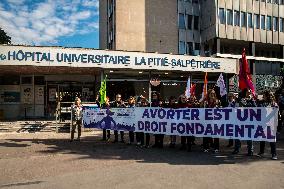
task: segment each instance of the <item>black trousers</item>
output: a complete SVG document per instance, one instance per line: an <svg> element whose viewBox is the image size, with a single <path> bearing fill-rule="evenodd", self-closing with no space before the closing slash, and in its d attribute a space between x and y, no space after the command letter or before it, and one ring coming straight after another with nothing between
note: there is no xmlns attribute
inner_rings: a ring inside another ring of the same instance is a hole
<svg viewBox="0 0 284 189"><path fill-rule="evenodd" d="M134 143L134 131L129 131L129 139L130 143Z"/></svg>
<svg viewBox="0 0 284 189"><path fill-rule="evenodd" d="M74 135L76 127L77 127L78 131L78 140L80 138L81 134L82 120L77 120L76 122L75 120L75 124L74 122L71 129L71 140L73 140L74 139Z"/></svg>
<svg viewBox="0 0 284 189"><path fill-rule="evenodd" d="M203 148L205 149L209 149L210 147L210 146L214 148L214 150L219 150L219 138L213 138L213 139L209 137L204 137L203 140Z"/></svg>
<svg viewBox="0 0 284 189"><path fill-rule="evenodd" d="M114 129L115 141L118 141L118 132L119 131L115 130ZM121 141L124 141L124 131L120 131L121 139Z"/></svg>
<svg viewBox="0 0 284 189"><path fill-rule="evenodd" d="M164 135L162 134L156 134L155 137L155 146L159 147L163 147L163 145Z"/></svg>
<svg viewBox="0 0 284 189"><path fill-rule="evenodd" d="M229 145L232 146L233 146L234 139L229 139Z"/></svg>
<svg viewBox="0 0 284 189"><path fill-rule="evenodd" d="M254 150L253 141L247 141L247 149L248 153L253 153ZM239 139L235 139L235 145L234 149L235 151L239 151L241 147L241 141Z"/></svg>
<svg viewBox="0 0 284 189"><path fill-rule="evenodd" d="M276 142L270 142L271 152L272 155L276 155ZM265 141L260 141L260 153L264 153L265 147Z"/></svg>
<svg viewBox="0 0 284 189"><path fill-rule="evenodd" d="M103 129L103 140L110 139L110 130Z"/></svg>
<svg viewBox="0 0 284 189"><path fill-rule="evenodd" d="M188 146L187 147L187 148L190 152L191 151L192 145L193 141L194 143L195 137L193 136L181 136L181 143L182 147Z"/></svg>
<svg viewBox="0 0 284 189"><path fill-rule="evenodd" d="M142 146L143 144L144 146L144 135L146 135L146 146L149 146L150 142L150 134L148 133L144 134L143 132L137 132L136 135L138 138L137 137L137 142L140 142Z"/></svg>

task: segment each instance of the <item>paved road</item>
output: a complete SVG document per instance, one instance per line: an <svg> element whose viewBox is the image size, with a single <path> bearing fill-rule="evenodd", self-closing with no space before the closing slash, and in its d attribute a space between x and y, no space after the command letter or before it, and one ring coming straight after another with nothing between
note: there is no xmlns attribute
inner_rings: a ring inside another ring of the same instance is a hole
<svg viewBox="0 0 284 189"><path fill-rule="evenodd" d="M197 140L198 145L194 146L193 152L188 152L165 148L163 149L142 149L124 144L117 144L107 143L99 141L101 132L84 132L82 142L68 142L69 134L62 133L58 134L51 132L29 133L0 133L0 188L27 188L31 189L36 188L66 188L70 189L87 188L152 188L224 188L255 188L259 189L274 188L284 188L284 137L280 138L278 148L279 156L279 160L275 161L270 160L269 148L265 149L267 153L265 158L251 157L245 157L245 145L243 145L242 153L237 156L230 155L231 149L224 147L227 141L222 141L221 153L216 155L211 153L206 154L200 151L200 146L201 140Z"/></svg>

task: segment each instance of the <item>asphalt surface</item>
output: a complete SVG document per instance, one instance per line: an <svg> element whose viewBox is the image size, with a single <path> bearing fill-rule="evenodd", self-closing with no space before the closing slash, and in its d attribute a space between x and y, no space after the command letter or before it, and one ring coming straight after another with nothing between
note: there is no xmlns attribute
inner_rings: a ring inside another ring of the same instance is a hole
<svg viewBox="0 0 284 189"><path fill-rule="evenodd" d="M246 145L242 145L242 152L238 155L231 155L232 149L226 147L227 141L221 139L221 151L219 154L207 153L202 153L200 145L202 141L198 138L192 152L180 151L177 146L175 149L169 149L166 143L164 149L148 148L150 149L139 148L134 145L118 144L100 141L101 137L101 131L94 131L90 132L84 132L81 142L69 142L69 133L39 132L32 133L26 132L18 132L0 133L0 188L26 188L30 189L37 188L66 188L70 189L87 188L144 188L208 188L212 189L217 188L255 188L260 189L272 188L276 189L280 188L284 188L284 137L280 136L278 142L278 161L270 160L270 153L269 144L266 145L266 152L265 157L261 158L255 156L251 157L246 157ZM259 144L255 142L255 151L258 152Z"/></svg>

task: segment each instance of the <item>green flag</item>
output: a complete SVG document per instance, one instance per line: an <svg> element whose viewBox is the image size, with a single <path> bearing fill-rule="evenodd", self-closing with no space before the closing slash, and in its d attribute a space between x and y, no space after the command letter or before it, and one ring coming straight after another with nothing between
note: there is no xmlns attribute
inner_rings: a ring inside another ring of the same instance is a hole
<svg viewBox="0 0 284 189"><path fill-rule="evenodd" d="M100 106L106 102L106 76L105 79L101 82L100 93Z"/></svg>

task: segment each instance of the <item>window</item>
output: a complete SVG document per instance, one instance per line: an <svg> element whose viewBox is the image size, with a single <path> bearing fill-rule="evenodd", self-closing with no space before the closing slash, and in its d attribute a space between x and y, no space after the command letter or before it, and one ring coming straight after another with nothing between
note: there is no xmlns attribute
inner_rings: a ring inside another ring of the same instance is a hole
<svg viewBox="0 0 284 189"><path fill-rule="evenodd" d="M246 23L247 25L246 20L246 13L245 12L241 12L241 25L242 27L246 27Z"/></svg>
<svg viewBox="0 0 284 189"><path fill-rule="evenodd" d="M181 14L180 12L179 17L179 28L181 29L185 29L185 21L184 14Z"/></svg>
<svg viewBox="0 0 284 189"><path fill-rule="evenodd" d="M22 76L21 79L21 84L33 84L33 78L30 76Z"/></svg>
<svg viewBox="0 0 284 189"><path fill-rule="evenodd" d="M6 75L4 76L0 76L0 85L19 85L20 83L20 76L12 75Z"/></svg>
<svg viewBox="0 0 284 189"><path fill-rule="evenodd" d="M200 43L195 43L195 50L194 55L200 55Z"/></svg>
<svg viewBox="0 0 284 189"><path fill-rule="evenodd" d="M266 23L266 29L268 30L272 30L271 20L271 16L267 16Z"/></svg>
<svg viewBox="0 0 284 189"><path fill-rule="evenodd" d="M256 29L259 29L260 27L260 19L259 14L255 14L254 17L254 24Z"/></svg>
<svg viewBox="0 0 284 189"><path fill-rule="evenodd" d="M271 0L267 0L267 3L271 3Z"/></svg>
<svg viewBox="0 0 284 189"><path fill-rule="evenodd" d="M227 24L229 25L233 25L233 14L232 10L227 10Z"/></svg>
<svg viewBox="0 0 284 189"><path fill-rule="evenodd" d="M193 55L193 43L191 42L187 42L186 54Z"/></svg>
<svg viewBox="0 0 284 189"><path fill-rule="evenodd" d="M279 28L280 32L284 32L284 19L282 18L280 18L280 23Z"/></svg>
<svg viewBox="0 0 284 189"><path fill-rule="evenodd" d="M240 15L239 11L236 11L235 9L234 14L234 25L236 26L240 26Z"/></svg>
<svg viewBox="0 0 284 189"><path fill-rule="evenodd" d="M225 13L224 8L219 8L219 19L221 24L225 24Z"/></svg>
<svg viewBox="0 0 284 189"><path fill-rule="evenodd" d="M265 16L263 15L261 15L261 29L264 30L265 30Z"/></svg>
<svg viewBox="0 0 284 189"><path fill-rule="evenodd" d="M273 31L278 31L278 18L277 17L273 17Z"/></svg>
<svg viewBox="0 0 284 189"><path fill-rule="evenodd" d="M185 42L183 41L179 41L179 54L185 54L186 53L185 50Z"/></svg>
<svg viewBox="0 0 284 189"><path fill-rule="evenodd" d="M190 31L192 28L192 15L187 15L187 27Z"/></svg>
<svg viewBox="0 0 284 189"><path fill-rule="evenodd" d="M199 29L199 16L194 16L194 29L197 30Z"/></svg>
<svg viewBox="0 0 284 189"><path fill-rule="evenodd" d="M44 76L34 76L34 84L37 85L44 85L45 84L45 80Z"/></svg>
<svg viewBox="0 0 284 189"><path fill-rule="evenodd" d="M253 24L252 13L248 13L248 26L249 28L253 28Z"/></svg>

